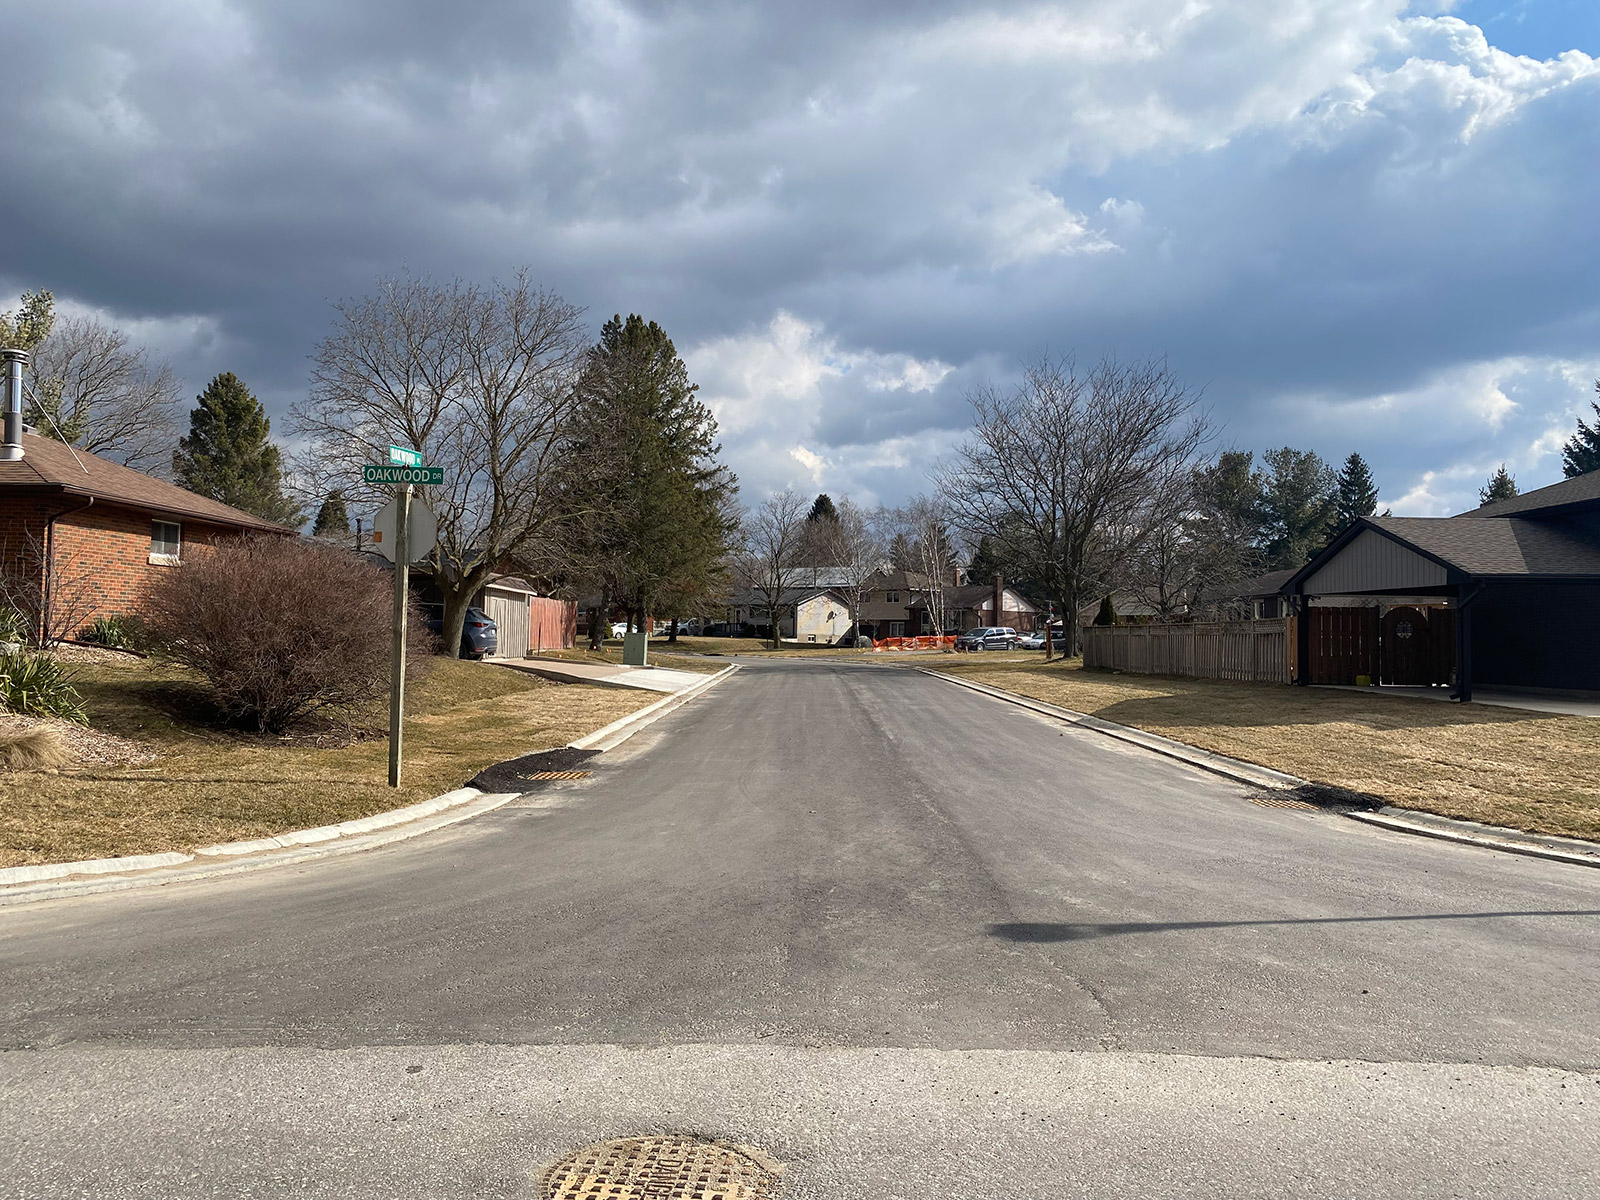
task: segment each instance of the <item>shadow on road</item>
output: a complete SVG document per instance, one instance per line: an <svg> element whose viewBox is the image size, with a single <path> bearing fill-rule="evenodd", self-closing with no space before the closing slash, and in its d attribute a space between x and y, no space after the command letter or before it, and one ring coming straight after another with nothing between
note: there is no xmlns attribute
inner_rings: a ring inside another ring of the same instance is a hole
<svg viewBox="0 0 1600 1200"><path fill-rule="evenodd" d="M1529 917L1600 917L1600 910L1538 910L1466 913L1417 914L1264 920L1166 922L1088 923L1020 922L991 924L987 929L991 936L1022 943L1047 943L1086 940L1125 935L1201 929L1383 922L1430 921L1447 921Z"/></svg>

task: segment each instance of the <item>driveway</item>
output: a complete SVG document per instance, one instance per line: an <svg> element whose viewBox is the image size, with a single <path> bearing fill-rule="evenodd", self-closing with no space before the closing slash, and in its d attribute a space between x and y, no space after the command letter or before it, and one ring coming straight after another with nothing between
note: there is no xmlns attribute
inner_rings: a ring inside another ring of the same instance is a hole
<svg viewBox="0 0 1600 1200"><path fill-rule="evenodd" d="M905 669L775 659L746 669L594 763L595 773L420 841L279 873L0 911L0 1134L12 1195L531 1196L538 1165L583 1142L639 1131L686 1130L758 1146L787 1165L784 1197L1592 1195L1600 1135L1600 872L1390 834L1322 813L1265 807L1244 787Z"/></svg>

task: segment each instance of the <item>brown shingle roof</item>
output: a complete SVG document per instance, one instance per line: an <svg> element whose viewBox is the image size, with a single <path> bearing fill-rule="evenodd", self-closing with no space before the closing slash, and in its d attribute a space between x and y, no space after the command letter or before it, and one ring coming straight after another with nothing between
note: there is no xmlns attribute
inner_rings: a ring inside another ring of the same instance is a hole
<svg viewBox="0 0 1600 1200"><path fill-rule="evenodd" d="M1474 576L1600 576L1600 544L1580 530L1550 522L1504 517L1489 517L1476 519L1379 517L1370 519L1372 524L1408 543Z"/></svg>
<svg viewBox="0 0 1600 1200"><path fill-rule="evenodd" d="M1509 499L1482 506L1456 516L1473 518L1523 515L1563 508L1574 505L1587 505L1600 501L1600 471L1593 471Z"/></svg>
<svg viewBox="0 0 1600 1200"><path fill-rule="evenodd" d="M216 525L283 533L293 531L230 506L196 494L143 473L45 437L23 433L24 458L14 461L0 461L0 495L11 488L43 488L113 502L163 515L178 516Z"/></svg>

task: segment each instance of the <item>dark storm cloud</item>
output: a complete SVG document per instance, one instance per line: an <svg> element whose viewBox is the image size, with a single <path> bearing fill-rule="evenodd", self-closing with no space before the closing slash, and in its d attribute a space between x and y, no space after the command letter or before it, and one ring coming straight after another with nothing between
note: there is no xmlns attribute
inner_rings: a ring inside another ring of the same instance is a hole
<svg viewBox="0 0 1600 1200"><path fill-rule="evenodd" d="M3 97L5 283L45 287L128 319L147 318L197 388L216 369L243 373L277 411L304 387L306 357L328 326L327 299L365 292L376 275L401 271L485 278L523 265L596 317L637 309L664 321L726 417L728 452L753 488L821 478L894 497L964 424L963 389L1044 350L1168 355L1243 444L1329 437L1328 414L1387 395L1419 435L1371 452L1393 479L1492 455L1537 461L1550 414L1574 402L1572 363L1593 357L1598 74L1582 54L1545 64L1501 55L1460 22L1400 18L1401 0L1246 0L1181 10L1158 0L1090 0L1042 7L463 3L76 3L13 14ZM1448 439L1434 419L1453 375L1496 362L1526 382L1509 409L1490 399Z"/></svg>

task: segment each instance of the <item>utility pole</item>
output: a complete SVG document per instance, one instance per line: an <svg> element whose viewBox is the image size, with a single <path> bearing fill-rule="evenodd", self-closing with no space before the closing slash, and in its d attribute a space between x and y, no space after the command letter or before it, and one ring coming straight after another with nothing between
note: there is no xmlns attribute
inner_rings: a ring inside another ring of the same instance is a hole
<svg viewBox="0 0 1600 1200"><path fill-rule="evenodd" d="M391 788L399 788L401 780L404 694L408 600L409 551L408 538L412 485L408 483L396 490L397 510L394 547L395 579L391 665L392 674L390 708L389 767L388 781Z"/></svg>

